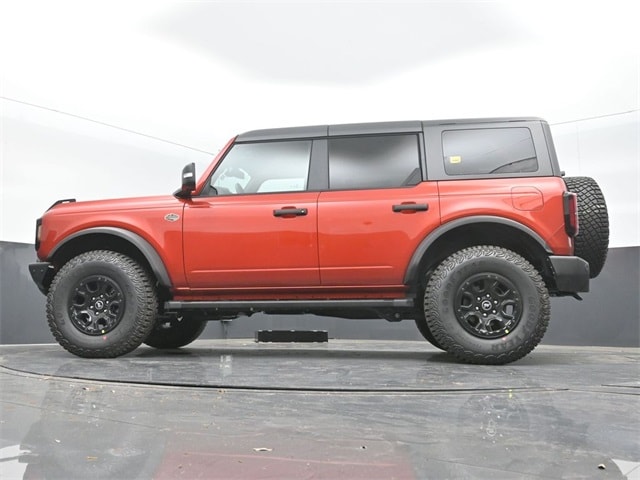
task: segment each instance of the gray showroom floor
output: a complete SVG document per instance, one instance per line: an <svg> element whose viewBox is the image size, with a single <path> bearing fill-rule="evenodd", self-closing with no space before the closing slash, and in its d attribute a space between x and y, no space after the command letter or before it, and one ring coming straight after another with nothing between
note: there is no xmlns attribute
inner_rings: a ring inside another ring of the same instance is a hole
<svg viewBox="0 0 640 480"><path fill-rule="evenodd" d="M327 344L257 344L251 340L201 340L182 350L159 351L144 347L119 359L87 360L74 357L56 345L0 346L0 478L38 479L168 479L172 478L243 479L358 478L362 479L521 478L640 478L640 349L541 346L523 360L501 367L463 365L422 342L331 341Z"/></svg>

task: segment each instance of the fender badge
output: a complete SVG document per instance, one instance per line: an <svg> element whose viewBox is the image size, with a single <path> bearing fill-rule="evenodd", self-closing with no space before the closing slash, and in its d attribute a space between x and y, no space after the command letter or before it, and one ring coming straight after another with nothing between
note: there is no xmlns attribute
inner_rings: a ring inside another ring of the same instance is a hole
<svg viewBox="0 0 640 480"><path fill-rule="evenodd" d="M178 214L172 213L168 213L170 214L165 215L164 219L168 221L173 222L177 221L180 217Z"/></svg>

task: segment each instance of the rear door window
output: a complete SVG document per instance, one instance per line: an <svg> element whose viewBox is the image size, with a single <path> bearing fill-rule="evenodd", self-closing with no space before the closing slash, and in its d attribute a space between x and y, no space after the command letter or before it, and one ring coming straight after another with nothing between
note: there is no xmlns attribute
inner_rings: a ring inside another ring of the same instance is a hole
<svg viewBox="0 0 640 480"><path fill-rule="evenodd" d="M418 136L414 134L363 136L356 137L334 138L329 138L329 185L331 190L394 188L415 185L421 181L420 160Z"/></svg>

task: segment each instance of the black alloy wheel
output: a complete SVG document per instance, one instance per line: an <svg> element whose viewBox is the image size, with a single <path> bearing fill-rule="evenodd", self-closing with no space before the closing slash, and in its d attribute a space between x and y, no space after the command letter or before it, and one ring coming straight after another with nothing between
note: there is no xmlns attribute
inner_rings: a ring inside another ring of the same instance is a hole
<svg viewBox="0 0 640 480"><path fill-rule="evenodd" d="M482 273L474 275L461 284L455 296L456 317L462 326L470 333L480 338L491 339L499 338L509 334L517 325L522 313L522 300L518 291L511 281L504 276L491 273Z"/></svg>
<svg viewBox="0 0 640 480"><path fill-rule="evenodd" d="M117 327L121 320L126 307L126 303L124 295L118 284L108 277L103 275L93 275L79 281L75 287L69 299L69 314L72 324L80 331L88 335L103 335L110 332Z"/></svg>

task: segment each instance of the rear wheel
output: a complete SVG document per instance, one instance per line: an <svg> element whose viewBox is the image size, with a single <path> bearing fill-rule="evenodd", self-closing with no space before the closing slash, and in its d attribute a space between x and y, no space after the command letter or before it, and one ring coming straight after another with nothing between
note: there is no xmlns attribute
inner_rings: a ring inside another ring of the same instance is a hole
<svg viewBox="0 0 640 480"><path fill-rule="evenodd" d="M609 235L609 223L607 207L601 190L595 180L589 177L568 177L564 179L569 191L577 193L578 209L579 231L574 240L574 253L588 262L590 269L590 277L594 278L599 275L605 263L608 251Z"/></svg>
<svg viewBox="0 0 640 480"><path fill-rule="evenodd" d="M67 262L55 276L47 295L47 316L49 327L59 344L73 354L83 357L116 357L127 353L138 347L153 328L158 306L158 301L151 277L140 264L125 255L110 251L91 251L79 255Z"/></svg>
<svg viewBox="0 0 640 480"><path fill-rule="evenodd" d="M160 319L152 331L143 343L152 347L161 349L178 348L186 345L197 339L202 333L208 321L192 319L185 316L175 317L167 319Z"/></svg>
<svg viewBox="0 0 640 480"><path fill-rule="evenodd" d="M523 357L536 347L542 338L549 323L550 313L549 295L543 280L533 266L519 255L509 250L493 246L479 246L462 250L452 255L439 265L430 277L425 291L424 302L425 318L430 331L442 348L459 359L468 363L493 364L505 364Z"/></svg>

